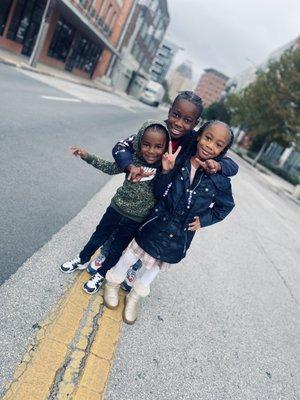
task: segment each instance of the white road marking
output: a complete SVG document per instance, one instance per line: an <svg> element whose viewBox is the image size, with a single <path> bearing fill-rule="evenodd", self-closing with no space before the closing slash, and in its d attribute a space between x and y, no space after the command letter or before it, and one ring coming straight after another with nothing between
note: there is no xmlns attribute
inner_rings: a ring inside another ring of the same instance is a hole
<svg viewBox="0 0 300 400"><path fill-rule="evenodd" d="M81 102L81 100L80 99L70 98L59 97L51 96L41 95L41 99L42 98L50 100L62 101L69 102Z"/></svg>

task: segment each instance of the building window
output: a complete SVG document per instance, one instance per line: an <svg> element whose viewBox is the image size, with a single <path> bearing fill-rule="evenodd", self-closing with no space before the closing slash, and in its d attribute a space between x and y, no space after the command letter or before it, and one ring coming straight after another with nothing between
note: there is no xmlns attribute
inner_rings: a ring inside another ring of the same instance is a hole
<svg viewBox="0 0 300 400"><path fill-rule="evenodd" d="M84 36L80 35L75 41L73 46L72 53L69 58L72 59L72 67L79 69L89 74L92 74L101 53L102 49Z"/></svg>
<svg viewBox="0 0 300 400"><path fill-rule="evenodd" d="M9 29L7 36L8 38L17 42L23 44L22 53L29 56L31 54L39 29L46 4L46 0L19 0L16 5L11 23Z"/></svg>
<svg viewBox="0 0 300 400"><path fill-rule="evenodd" d="M113 15L109 28L110 31L112 31L114 27L117 17L117 13L115 12L114 11Z"/></svg>
<svg viewBox="0 0 300 400"><path fill-rule="evenodd" d="M71 46L73 39L75 31L71 25L66 22L64 18L60 18L57 23L55 31L52 38L48 53L48 56L55 58L63 62L65 62Z"/></svg>
<svg viewBox="0 0 300 400"><path fill-rule="evenodd" d="M4 30L7 19L10 9L12 2L12 0L1 0L0 9L0 35L2 35Z"/></svg>

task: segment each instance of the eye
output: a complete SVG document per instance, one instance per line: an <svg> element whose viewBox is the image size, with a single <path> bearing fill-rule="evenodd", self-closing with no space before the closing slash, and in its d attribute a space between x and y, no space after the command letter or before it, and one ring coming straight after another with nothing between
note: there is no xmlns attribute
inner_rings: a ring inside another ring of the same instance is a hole
<svg viewBox="0 0 300 400"><path fill-rule="evenodd" d="M193 122L192 120L186 118L185 117L184 122L189 124Z"/></svg>
<svg viewBox="0 0 300 400"><path fill-rule="evenodd" d="M173 112L172 115L175 117L180 117L180 116L177 112Z"/></svg>

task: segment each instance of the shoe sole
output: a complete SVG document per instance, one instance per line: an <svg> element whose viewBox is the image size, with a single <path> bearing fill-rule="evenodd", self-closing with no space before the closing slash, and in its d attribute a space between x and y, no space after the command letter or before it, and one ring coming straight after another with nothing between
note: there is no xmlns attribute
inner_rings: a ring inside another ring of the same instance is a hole
<svg viewBox="0 0 300 400"><path fill-rule="evenodd" d="M83 291L88 294L91 295L92 295L98 292L101 288L101 285L99 288L92 292L87 291L84 286L84 283L82 286Z"/></svg>
<svg viewBox="0 0 300 400"><path fill-rule="evenodd" d="M59 268L61 272L65 273L66 274L70 274L78 270L84 270L88 267L79 267L75 269L71 270L65 271L61 268L63 267L61 265Z"/></svg>
<svg viewBox="0 0 300 400"><path fill-rule="evenodd" d="M104 304L108 309L113 310L117 309L117 308L119 304L116 306L112 306L107 303L106 302L104 298Z"/></svg>
<svg viewBox="0 0 300 400"><path fill-rule="evenodd" d="M136 322L137 318L133 321L128 321L125 316L126 299L126 298L125 296L124 303L124 308L122 314L123 322L124 322L129 325L133 325Z"/></svg>

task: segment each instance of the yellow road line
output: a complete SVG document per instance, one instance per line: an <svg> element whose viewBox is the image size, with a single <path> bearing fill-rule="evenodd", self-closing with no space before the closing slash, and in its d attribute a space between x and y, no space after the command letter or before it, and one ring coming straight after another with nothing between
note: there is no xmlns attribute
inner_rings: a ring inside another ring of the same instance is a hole
<svg viewBox="0 0 300 400"><path fill-rule="evenodd" d="M22 361L16 370L12 381L8 385L3 400L63 400L67 399L82 400L98 400L103 398L105 391L121 328L124 293L121 292L120 305L116 310L111 311L103 306L102 292L92 296L84 293L81 287L83 283L88 279L89 275L85 272L79 274L71 288L55 307L50 316L40 325L40 329L35 339L30 345L25 354Z"/></svg>

